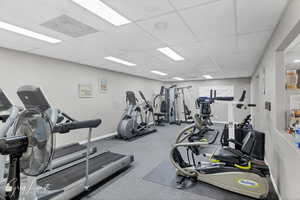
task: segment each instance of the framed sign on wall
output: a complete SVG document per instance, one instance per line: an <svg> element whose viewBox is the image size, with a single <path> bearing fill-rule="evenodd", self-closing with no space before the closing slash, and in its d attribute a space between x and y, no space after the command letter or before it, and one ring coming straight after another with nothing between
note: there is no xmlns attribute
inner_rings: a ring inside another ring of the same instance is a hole
<svg viewBox="0 0 300 200"><path fill-rule="evenodd" d="M93 98L93 88L92 84L79 84L79 98Z"/></svg>
<svg viewBox="0 0 300 200"><path fill-rule="evenodd" d="M99 87L100 93L106 93L108 89L108 81L106 79L103 79L99 80Z"/></svg>

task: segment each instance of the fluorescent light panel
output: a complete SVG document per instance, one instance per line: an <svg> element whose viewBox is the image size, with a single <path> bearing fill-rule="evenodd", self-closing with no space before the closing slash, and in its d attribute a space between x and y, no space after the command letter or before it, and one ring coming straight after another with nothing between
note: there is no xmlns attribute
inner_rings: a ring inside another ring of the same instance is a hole
<svg viewBox="0 0 300 200"><path fill-rule="evenodd" d="M300 59L296 59L292 62L296 63L300 63Z"/></svg>
<svg viewBox="0 0 300 200"><path fill-rule="evenodd" d="M184 79L180 77L173 77L173 79L181 81L185 80Z"/></svg>
<svg viewBox="0 0 300 200"><path fill-rule="evenodd" d="M136 66L136 64L123 60L115 57L109 56L107 57L103 57L107 60L108 60L121 64L128 66Z"/></svg>
<svg viewBox="0 0 300 200"><path fill-rule="evenodd" d="M214 78L210 75L203 75L204 78L209 79L211 79Z"/></svg>
<svg viewBox="0 0 300 200"><path fill-rule="evenodd" d="M105 4L102 1L98 0L71 0L75 3L81 6L91 12L102 18L107 21L116 26L120 26L126 24L131 23L131 21L121 15Z"/></svg>
<svg viewBox="0 0 300 200"><path fill-rule="evenodd" d="M166 73L155 70L153 70L149 72L159 75L164 76L168 75Z"/></svg>
<svg viewBox="0 0 300 200"><path fill-rule="evenodd" d="M157 50L164 54L172 59L176 61L180 61L184 60L184 58L175 52L175 51L168 47L163 47L165 48L158 48Z"/></svg>
<svg viewBox="0 0 300 200"><path fill-rule="evenodd" d="M5 23L7 22L0 21L0 29L2 29L13 32L19 34L36 39L51 43L56 44L54 43L59 43L62 41L58 39L57 39L41 34L25 29L11 24Z"/></svg>

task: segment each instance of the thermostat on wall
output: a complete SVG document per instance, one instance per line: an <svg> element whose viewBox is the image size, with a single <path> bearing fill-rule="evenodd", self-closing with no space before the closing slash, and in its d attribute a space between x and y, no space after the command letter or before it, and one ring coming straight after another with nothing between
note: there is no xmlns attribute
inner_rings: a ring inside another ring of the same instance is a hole
<svg viewBox="0 0 300 200"><path fill-rule="evenodd" d="M266 101L265 104L265 109L269 111L271 111L271 102Z"/></svg>

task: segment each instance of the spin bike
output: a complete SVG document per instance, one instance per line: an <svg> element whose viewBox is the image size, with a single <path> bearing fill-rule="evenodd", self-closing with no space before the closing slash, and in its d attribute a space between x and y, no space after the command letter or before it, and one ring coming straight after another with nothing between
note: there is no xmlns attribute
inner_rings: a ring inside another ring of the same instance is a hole
<svg viewBox="0 0 300 200"><path fill-rule="evenodd" d="M133 91L128 91L127 90L126 95L127 108L120 121L117 130L119 138L121 138L126 140L135 137L156 132L154 118L154 110L153 108L146 99L142 92L140 90L139 92L144 104L145 105L141 106L137 104L138 102Z"/></svg>

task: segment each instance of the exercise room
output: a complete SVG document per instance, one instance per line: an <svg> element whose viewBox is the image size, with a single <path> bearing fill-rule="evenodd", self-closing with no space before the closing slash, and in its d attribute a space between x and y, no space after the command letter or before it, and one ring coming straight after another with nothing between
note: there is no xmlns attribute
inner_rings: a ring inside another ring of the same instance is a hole
<svg viewBox="0 0 300 200"><path fill-rule="evenodd" d="M300 152L300 0L25 0L0 0L0 200L253 200L300 200L299 180Z"/></svg>

